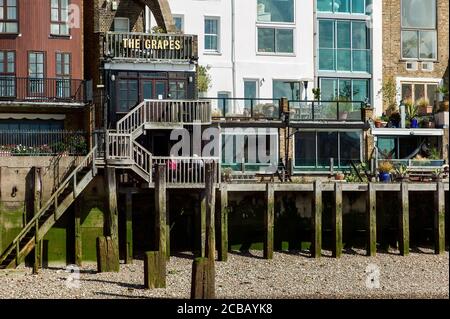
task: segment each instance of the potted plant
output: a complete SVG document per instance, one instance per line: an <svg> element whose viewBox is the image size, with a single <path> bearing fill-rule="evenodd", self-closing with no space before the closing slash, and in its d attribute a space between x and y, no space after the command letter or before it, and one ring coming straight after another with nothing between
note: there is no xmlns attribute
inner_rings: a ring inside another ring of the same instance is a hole
<svg viewBox="0 0 450 319"><path fill-rule="evenodd" d="M381 117L377 117L374 122L376 128L382 128L383 126L383 122Z"/></svg>
<svg viewBox="0 0 450 319"><path fill-rule="evenodd" d="M389 126L391 127L398 128L400 127L401 117L399 112L394 112L390 114L389 119Z"/></svg>
<svg viewBox="0 0 450 319"><path fill-rule="evenodd" d="M400 182L406 181L409 179L408 170L406 165L401 165L395 169L395 176L397 181L402 181Z"/></svg>
<svg viewBox="0 0 450 319"><path fill-rule="evenodd" d="M443 100L439 102L439 107L434 117L435 119L435 126L439 128L446 127L450 126L449 125L449 108L448 93L448 89L445 87L439 87L438 91L440 95L440 99L442 99Z"/></svg>
<svg viewBox="0 0 450 319"><path fill-rule="evenodd" d="M312 92L314 96L315 101L320 101L321 96L321 92L320 88L314 88L313 87Z"/></svg>
<svg viewBox="0 0 450 319"><path fill-rule="evenodd" d="M390 182L391 178L391 175L390 175L394 168L393 164L389 161L384 161L380 163L378 168L379 174L379 178L380 182L384 182L385 183Z"/></svg>
<svg viewBox="0 0 450 319"><path fill-rule="evenodd" d="M396 82L392 76L390 76L384 81L383 82L381 90L378 93L378 95L381 95L386 113L389 117L392 113L398 112L397 97L398 93L398 89L396 83Z"/></svg>
<svg viewBox="0 0 450 319"><path fill-rule="evenodd" d="M410 126L412 128L419 128L419 122L417 118L418 112L417 114L418 109L418 105L408 101L409 102L405 102L405 108L407 116L407 118L410 122L411 123Z"/></svg>
<svg viewBox="0 0 450 319"><path fill-rule="evenodd" d="M449 91L446 86L439 86L437 90L436 89L436 93L438 93L439 109L446 108L448 112L449 105L449 101L448 97Z"/></svg>
<svg viewBox="0 0 450 319"><path fill-rule="evenodd" d="M423 115L427 115L432 113L433 112L433 108L430 104L428 99L424 97L421 97L416 103L416 104L418 108L418 114Z"/></svg>
<svg viewBox="0 0 450 319"><path fill-rule="evenodd" d="M206 94L211 87L211 83L212 81L211 77L208 72L210 68L207 65L206 67L199 64L198 69L198 93L200 97L205 97Z"/></svg>
<svg viewBox="0 0 450 319"><path fill-rule="evenodd" d="M345 178L345 174L341 172L337 172L335 175L335 180L339 181L343 181Z"/></svg>

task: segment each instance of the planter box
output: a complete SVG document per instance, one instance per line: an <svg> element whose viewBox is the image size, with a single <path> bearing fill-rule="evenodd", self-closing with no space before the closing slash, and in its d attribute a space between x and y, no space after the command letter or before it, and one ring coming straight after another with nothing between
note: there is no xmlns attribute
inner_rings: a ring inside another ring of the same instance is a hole
<svg viewBox="0 0 450 319"><path fill-rule="evenodd" d="M432 114L433 112L433 108L430 104L430 106L422 107L424 106L419 107L418 111L419 115L425 115Z"/></svg>
<svg viewBox="0 0 450 319"><path fill-rule="evenodd" d="M449 125L449 113L448 111L446 112L440 112L434 115L435 119L435 125L437 128L448 127Z"/></svg>

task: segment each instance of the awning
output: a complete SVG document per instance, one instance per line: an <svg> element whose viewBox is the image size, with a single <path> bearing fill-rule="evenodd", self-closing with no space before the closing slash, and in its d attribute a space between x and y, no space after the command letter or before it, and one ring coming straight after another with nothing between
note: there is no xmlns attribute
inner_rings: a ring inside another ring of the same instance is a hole
<svg viewBox="0 0 450 319"><path fill-rule="evenodd" d="M44 114L24 113L0 113L0 119L4 119L25 120L63 120L66 118L66 114Z"/></svg>

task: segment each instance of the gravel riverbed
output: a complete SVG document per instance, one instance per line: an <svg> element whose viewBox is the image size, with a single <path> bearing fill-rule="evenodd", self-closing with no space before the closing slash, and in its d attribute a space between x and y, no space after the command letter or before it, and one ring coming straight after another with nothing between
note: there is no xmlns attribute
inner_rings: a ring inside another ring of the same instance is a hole
<svg viewBox="0 0 450 319"><path fill-rule="evenodd" d="M392 253L380 253L375 257L364 257L364 251L354 250L350 253L344 253L341 259L330 258L331 253L324 250L324 256L317 260L308 257L306 252L289 253L275 252L273 260L263 260L261 251L253 251L243 254L238 252L230 253L228 262L216 262L216 298L449 298L449 252L439 256L435 255L431 250L423 250L405 257ZM143 286L143 260L136 260L130 265L121 264L120 273L96 273L96 264L86 264L80 269L79 280L68 280L69 274L64 267L54 267L42 269L39 275L31 275L31 268L21 266L14 270L0 271L0 298L172 298L189 298L192 263L192 255L188 253L172 256L167 266L167 289L145 290ZM367 280L379 273L379 288L376 281Z"/></svg>

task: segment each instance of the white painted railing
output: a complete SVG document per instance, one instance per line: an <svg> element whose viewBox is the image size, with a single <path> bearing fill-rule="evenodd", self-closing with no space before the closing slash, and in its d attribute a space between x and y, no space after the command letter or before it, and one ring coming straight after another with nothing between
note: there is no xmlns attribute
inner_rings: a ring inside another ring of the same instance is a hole
<svg viewBox="0 0 450 319"><path fill-rule="evenodd" d="M196 123L207 124L211 123L211 109L209 101L179 100L145 100L117 122L117 131L120 133L132 133L147 123L188 124L194 124Z"/></svg>
<svg viewBox="0 0 450 319"><path fill-rule="evenodd" d="M152 173L152 154L149 152L142 146L138 143L134 141L133 144L133 158L135 165L137 165L140 169L148 174L150 174L149 175L151 179Z"/></svg>
<svg viewBox="0 0 450 319"><path fill-rule="evenodd" d="M122 160L126 160L131 159L132 155L132 138L131 134L117 133L108 131L106 135L106 159Z"/></svg>

